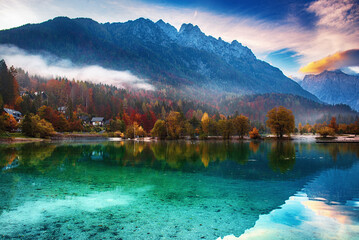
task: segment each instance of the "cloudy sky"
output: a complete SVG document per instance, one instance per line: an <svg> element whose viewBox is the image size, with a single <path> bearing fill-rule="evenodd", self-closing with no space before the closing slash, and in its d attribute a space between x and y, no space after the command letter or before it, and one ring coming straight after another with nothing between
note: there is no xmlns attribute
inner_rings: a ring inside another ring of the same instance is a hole
<svg viewBox="0 0 359 240"><path fill-rule="evenodd" d="M206 34L229 41L237 40L251 49L257 57L268 62L284 71L285 75L300 77L307 73L316 73L328 69L345 68L349 70L359 72L359 0L353 0L240 0L184 0L180 1L170 0L136 0L132 1L120 0L11 0L0 0L0 30L19 26L28 23L39 23L57 16L80 17L88 17L100 22L122 22L143 17L155 21L162 19L179 29L182 23L192 23L199 26Z"/></svg>

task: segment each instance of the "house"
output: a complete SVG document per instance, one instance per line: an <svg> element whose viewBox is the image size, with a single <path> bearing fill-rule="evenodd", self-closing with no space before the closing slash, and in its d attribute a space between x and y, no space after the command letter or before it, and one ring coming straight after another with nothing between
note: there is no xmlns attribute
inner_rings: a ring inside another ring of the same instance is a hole
<svg viewBox="0 0 359 240"><path fill-rule="evenodd" d="M91 124L94 126L103 126L104 122L104 118L102 117L93 117L91 120Z"/></svg>
<svg viewBox="0 0 359 240"><path fill-rule="evenodd" d="M4 108L4 111L10 115L12 115L15 119L16 121L20 122L21 118L22 120L22 116L21 112L11 109L7 108Z"/></svg>
<svg viewBox="0 0 359 240"><path fill-rule="evenodd" d="M29 96L29 93L26 91L20 91L20 95L21 97L25 96Z"/></svg>
<svg viewBox="0 0 359 240"><path fill-rule="evenodd" d="M63 107L59 107L58 106L57 111L64 114L66 113L66 108L67 110L66 106L61 106Z"/></svg>
<svg viewBox="0 0 359 240"><path fill-rule="evenodd" d="M83 121L81 122L88 124L86 123L90 123L90 119L89 116L85 115L81 115L77 117Z"/></svg>

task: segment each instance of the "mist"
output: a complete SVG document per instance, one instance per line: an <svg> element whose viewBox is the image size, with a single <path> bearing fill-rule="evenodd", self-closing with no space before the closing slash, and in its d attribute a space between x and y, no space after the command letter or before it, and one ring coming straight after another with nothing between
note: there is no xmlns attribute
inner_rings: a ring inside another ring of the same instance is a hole
<svg viewBox="0 0 359 240"><path fill-rule="evenodd" d="M20 67L29 73L29 75L37 75L46 78L64 77L68 79L73 79L83 81L89 81L95 83L99 83L111 85L121 88L131 87L132 88L148 90L155 90L154 86L148 83L146 79L142 79L136 76L129 71L120 71L107 69L97 65L81 66L77 66L69 60L63 59L59 59L53 56L47 56L36 54L30 54L24 50L12 45L0 45L0 59L4 59L8 66Z"/></svg>

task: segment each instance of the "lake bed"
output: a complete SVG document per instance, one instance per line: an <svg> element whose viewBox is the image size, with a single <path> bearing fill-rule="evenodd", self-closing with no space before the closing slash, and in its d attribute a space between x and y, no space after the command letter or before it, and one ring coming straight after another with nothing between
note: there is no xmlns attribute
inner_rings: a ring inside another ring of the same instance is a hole
<svg viewBox="0 0 359 240"><path fill-rule="evenodd" d="M308 141L256 142L165 141L161 142L94 142L31 143L0 145L0 237L4 239L11 238L31 239L36 238L79 239L219 239L324 239L358 239L359 231L359 145L354 143L348 144L318 144Z"/></svg>

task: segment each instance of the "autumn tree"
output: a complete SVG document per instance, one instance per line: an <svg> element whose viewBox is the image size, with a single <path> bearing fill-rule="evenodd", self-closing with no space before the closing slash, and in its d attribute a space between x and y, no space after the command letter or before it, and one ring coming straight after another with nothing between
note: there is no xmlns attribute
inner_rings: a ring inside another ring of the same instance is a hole
<svg viewBox="0 0 359 240"><path fill-rule="evenodd" d="M157 137L161 139L165 139L167 135L166 126L166 124L164 120L157 120L152 130L151 129L151 133L153 137Z"/></svg>
<svg viewBox="0 0 359 240"><path fill-rule="evenodd" d="M55 131L51 123L45 120L46 119L42 119L37 115L27 114L23 120L22 125L22 133L27 136L32 137L39 137L44 138L49 137L55 134Z"/></svg>
<svg viewBox="0 0 359 240"><path fill-rule="evenodd" d="M248 117L245 116L241 114L240 116L236 116L233 120L233 122L235 133L237 133L242 140L244 136L244 135L248 134L248 133L250 129L250 123Z"/></svg>
<svg viewBox="0 0 359 240"><path fill-rule="evenodd" d="M323 127L316 132L319 133L321 137L325 137L324 138L328 136L335 136L335 130L333 128L325 126L326 127Z"/></svg>
<svg viewBox="0 0 359 240"><path fill-rule="evenodd" d="M300 134L303 134L304 133L303 129L304 131L302 124L303 123L299 123L298 126L298 130Z"/></svg>
<svg viewBox="0 0 359 240"><path fill-rule="evenodd" d="M359 120L356 121L356 122L350 125L350 129L351 133L354 133L355 135L359 135Z"/></svg>
<svg viewBox="0 0 359 240"><path fill-rule="evenodd" d="M259 131L255 126L249 133L251 139L260 139L261 137L259 133Z"/></svg>
<svg viewBox="0 0 359 240"><path fill-rule="evenodd" d="M205 112L202 117L201 120L201 127L203 135L204 138L208 137L209 133L209 124L210 120L208 114Z"/></svg>
<svg viewBox="0 0 359 240"><path fill-rule="evenodd" d="M166 120L168 136L173 139L177 139L181 136L183 129L183 124L181 114L178 112L171 111L167 117Z"/></svg>
<svg viewBox="0 0 359 240"><path fill-rule="evenodd" d="M335 133L338 133L338 124L336 122L336 117L332 117L329 125L327 126L333 129Z"/></svg>
<svg viewBox="0 0 359 240"><path fill-rule="evenodd" d="M284 134L286 134L290 137L290 134L294 132L295 126L295 119L293 114L292 111L282 106L278 107L276 107L267 112L267 117L268 119L266 123L269 128L270 128L272 133L276 135L278 137L282 138Z"/></svg>
<svg viewBox="0 0 359 240"><path fill-rule="evenodd" d="M68 121L68 129L66 129L70 132L79 132L84 130L84 128L82 124L82 120L80 119L78 119L77 115L74 111L73 116L73 118Z"/></svg>
<svg viewBox="0 0 359 240"><path fill-rule="evenodd" d="M126 137L129 138L143 137L146 136L146 133L142 127L136 122L132 122L134 123L128 126L127 126L125 134Z"/></svg>

